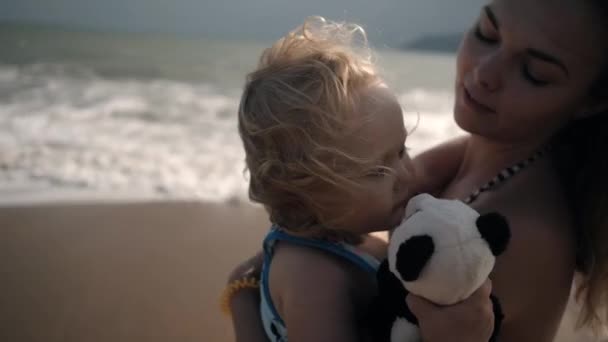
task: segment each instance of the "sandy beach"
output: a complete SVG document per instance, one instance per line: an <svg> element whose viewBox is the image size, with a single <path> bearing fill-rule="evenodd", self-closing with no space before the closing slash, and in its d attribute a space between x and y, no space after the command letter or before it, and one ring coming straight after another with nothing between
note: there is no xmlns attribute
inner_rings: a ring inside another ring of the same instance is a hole
<svg viewBox="0 0 608 342"><path fill-rule="evenodd" d="M0 341L231 341L232 337L229 321L219 314L217 299L229 270L237 262L257 249L267 226L261 211L247 205L236 207L183 202L134 203L24 206L0 209L0 323Z"/></svg>
<svg viewBox="0 0 608 342"><path fill-rule="evenodd" d="M40 203L33 205L3 206L0 210L0 299L0 340L5 341L87 342L102 341L233 341L232 331L228 320L218 311L217 299L230 268L240 260L256 251L267 228L267 222L263 210L244 204L213 204L178 201L138 201L134 202L63 204ZM580 334L576 335L571 332L572 317L568 316L558 341L593 341Z"/></svg>

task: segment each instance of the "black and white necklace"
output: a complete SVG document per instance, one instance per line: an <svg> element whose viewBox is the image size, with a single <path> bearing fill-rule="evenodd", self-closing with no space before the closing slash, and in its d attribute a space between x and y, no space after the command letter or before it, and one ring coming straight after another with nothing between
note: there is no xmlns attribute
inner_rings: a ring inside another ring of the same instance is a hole
<svg viewBox="0 0 608 342"><path fill-rule="evenodd" d="M481 194L485 192L493 189L506 181L524 169L532 164L546 154L550 149L549 145L541 149L536 152L530 157L502 170L493 178L491 180L474 191L464 200L464 203L469 204L473 203Z"/></svg>

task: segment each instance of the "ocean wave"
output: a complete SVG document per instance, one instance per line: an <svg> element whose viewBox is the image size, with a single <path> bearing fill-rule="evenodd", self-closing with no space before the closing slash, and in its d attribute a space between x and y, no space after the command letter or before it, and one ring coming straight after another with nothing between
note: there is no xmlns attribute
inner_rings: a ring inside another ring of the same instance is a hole
<svg viewBox="0 0 608 342"><path fill-rule="evenodd" d="M0 183L31 181L61 187L113 190L143 189L152 191L162 196L184 197L220 201L246 197L246 178L244 172L244 156L236 127L236 117L238 102L238 86L233 89L221 89L213 84L160 79L106 78L87 68L57 64L34 64L26 66L0 65ZM420 118L419 123L409 142L416 152L459 132L450 117L452 99L450 93L420 89L400 91L399 99L403 106L408 127L413 127Z"/></svg>

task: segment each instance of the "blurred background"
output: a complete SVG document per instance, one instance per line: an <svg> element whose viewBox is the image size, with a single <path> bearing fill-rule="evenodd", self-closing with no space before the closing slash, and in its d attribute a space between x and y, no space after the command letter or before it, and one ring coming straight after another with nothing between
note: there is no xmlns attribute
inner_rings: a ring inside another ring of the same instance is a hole
<svg viewBox="0 0 608 342"><path fill-rule="evenodd" d="M1 0L0 24L0 193L6 194L2 200L19 201L57 196L57 189L65 195L82 190L92 190L96 193L189 198L222 201L244 198L246 183L243 173L243 155L236 131L236 108L246 73L252 70L263 48L303 22L308 15L321 15L331 20L357 22L366 29L386 78L396 91L403 105L407 122L413 128L420 114L420 127L409 142L415 152L459 132L450 120L454 71L454 53L460 37L478 14L482 0L445 1L441 0L319 0L297 1L271 0Z"/></svg>

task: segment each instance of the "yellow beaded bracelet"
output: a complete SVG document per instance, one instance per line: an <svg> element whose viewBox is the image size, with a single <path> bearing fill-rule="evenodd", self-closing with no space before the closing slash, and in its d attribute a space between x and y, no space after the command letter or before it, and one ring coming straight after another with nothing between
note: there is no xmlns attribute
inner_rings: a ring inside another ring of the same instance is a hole
<svg viewBox="0 0 608 342"><path fill-rule="evenodd" d="M220 307L222 311L226 316L230 317L231 315L230 302L235 293L236 293L240 290L248 288L253 288L251 289L259 288L260 282L257 278L249 277L251 278L246 278L235 280L228 284L225 289L224 289L220 298Z"/></svg>

